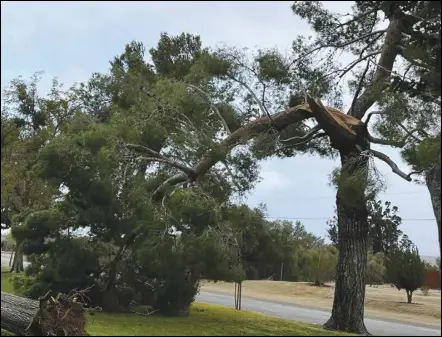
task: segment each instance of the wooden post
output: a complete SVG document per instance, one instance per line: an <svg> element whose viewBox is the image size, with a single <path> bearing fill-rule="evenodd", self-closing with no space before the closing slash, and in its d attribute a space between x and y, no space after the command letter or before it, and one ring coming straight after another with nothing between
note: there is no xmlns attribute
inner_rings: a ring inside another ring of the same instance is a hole
<svg viewBox="0 0 442 337"><path fill-rule="evenodd" d="M242 300L242 282L241 280L238 284L239 288L239 306L238 304L239 309L237 310L241 310Z"/></svg>

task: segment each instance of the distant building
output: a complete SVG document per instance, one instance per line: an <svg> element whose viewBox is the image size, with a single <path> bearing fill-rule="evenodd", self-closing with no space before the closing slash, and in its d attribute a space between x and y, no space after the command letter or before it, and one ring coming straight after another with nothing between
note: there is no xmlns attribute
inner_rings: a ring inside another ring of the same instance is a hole
<svg viewBox="0 0 442 337"><path fill-rule="evenodd" d="M425 278L425 280L424 284L431 289L440 290L441 288L441 275L440 270L434 270L428 272Z"/></svg>

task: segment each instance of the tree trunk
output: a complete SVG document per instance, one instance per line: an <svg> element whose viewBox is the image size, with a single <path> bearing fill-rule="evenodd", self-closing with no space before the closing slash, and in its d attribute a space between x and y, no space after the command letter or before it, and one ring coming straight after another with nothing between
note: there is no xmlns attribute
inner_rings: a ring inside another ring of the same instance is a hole
<svg viewBox="0 0 442 337"><path fill-rule="evenodd" d="M435 167L425 172L425 179L427 187L429 191L436 220L438 228L439 243L440 249L440 256L442 256L441 228L441 165L440 158Z"/></svg>
<svg viewBox="0 0 442 337"><path fill-rule="evenodd" d="M87 336L85 328L86 322L83 307L78 303L74 303L64 296L58 296L56 301L48 300L49 296L45 296L40 302L33 300L16 296L1 292L1 328L10 332L18 336L81 336Z"/></svg>
<svg viewBox="0 0 442 337"><path fill-rule="evenodd" d="M235 292L234 296L235 308L237 310L241 310L242 294L242 281L241 281L233 283L235 284Z"/></svg>
<svg viewBox="0 0 442 337"><path fill-rule="evenodd" d="M242 282L241 280L238 284L238 289L239 287L238 291L239 295L238 302L238 310L241 310L242 304Z"/></svg>
<svg viewBox="0 0 442 337"><path fill-rule="evenodd" d="M14 254L14 250L15 249L11 250L11 254L9 262L9 265L11 268L13 259Z"/></svg>
<svg viewBox="0 0 442 337"><path fill-rule="evenodd" d="M24 271L23 260L23 253L22 249L21 244L17 243L15 248L15 252L12 265L10 271L12 273L20 273Z"/></svg>
<svg viewBox="0 0 442 337"><path fill-rule="evenodd" d="M108 273L107 277L108 277L107 283L103 293L102 294L102 304L104 309L109 312L117 312L121 311L120 303L118 293L116 286L117 270L117 265L120 259L116 259L111 262Z"/></svg>
<svg viewBox="0 0 442 337"><path fill-rule="evenodd" d="M406 290L407 296L407 301L410 305L412 302L412 297L413 291L409 290Z"/></svg>
<svg viewBox="0 0 442 337"><path fill-rule="evenodd" d="M367 181L368 163L367 157L352 153L345 154L341 152L342 167L338 185L337 198L338 230L338 241L339 255L336 273L336 283L332 313L331 317L324 326L325 329L342 331L364 335L369 335L364 323L364 305L365 297L368 238L368 223L367 218L368 214L365 197L365 181Z"/></svg>

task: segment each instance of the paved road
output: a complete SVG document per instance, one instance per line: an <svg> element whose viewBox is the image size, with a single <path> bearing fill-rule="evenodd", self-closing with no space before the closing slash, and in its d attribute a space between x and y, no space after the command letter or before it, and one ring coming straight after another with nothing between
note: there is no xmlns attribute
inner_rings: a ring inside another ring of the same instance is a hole
<svg viewBox="0 0 442 337"><path fill-rule="evenodd" d="M1 252L1 267L6 266L10 265L9 264L10 257L10 253Z"/></svg>
<svg viewBox="0 0 442 337"><path fill-rule="evenodd" d="M5 266L9 266L9 264L11 253L9 252L1 252L1 267ZM29 263L26 261L23 262L25 268Z"/></svg>
<svg viewBox="0 0 442 337"><path fill-rule="evenodd" d="M242 299L242 309L258 312L272 316L288 319L293 319L309 323L322 324L329 318L330 313L326 311L308 309L287 304L278 303L256 300L244 297ZM441 330L415 326L400 323L369 319L365 319L366 326L370 333L380 336L441 336ZM224 295L204 292L201 292L195 300L202 302L227 306L233 307L233 296ZM10 254L1 252L1 266L9 265Z"/></svg>
<svg viewBox="0 0 442 337"><path fill-rule="evenodd" d="M263 313L267 315L273 316L316 324L324 324L330 316L330 312L308 309L287 304L278 303L256 300L242 297L242 309ZM441 330L415 326L406 324L393 322L370 319L365 319L365 323L367 328L371 334L381 336L441 336ZM229 296L205 292L201 292L196 298L196 301L214 304L229 306L233 307L233 296Z"/></svg>

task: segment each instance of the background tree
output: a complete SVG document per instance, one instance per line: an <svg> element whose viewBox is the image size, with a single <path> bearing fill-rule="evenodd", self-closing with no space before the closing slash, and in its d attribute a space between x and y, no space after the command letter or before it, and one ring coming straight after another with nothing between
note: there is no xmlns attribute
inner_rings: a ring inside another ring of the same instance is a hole
<svg viewBox="0 0 442 337"><path fill-rule="evenodd" d="M385 257L383 253L379 252L375 254L369 252L368 258L367 273L367 277L366 275L367 282L370 286L375 285L379 285L384 283L384 277L386 272L385 261Z"/></svg>
<svg viewBox="0 0 442 337"><path fill-rule="evenodd" d="M387 256L391 250L397 247L399 239L403 233L399 228L402 220L398 213L398 206L391 206L391 202L371 199L367 201L367 207L369 211L368 220L369 224L368 247L372 254L382 253ZM338 238L337 233L338 229L337 224L337 218L336 215L327 222L328 228L327 227L328 237L336 247L337 245Z"/></svg>
<svg viewBox="0 0 442 337"><path fill-rule="evenodd" d="M20 78L12 81L10 85L4 90L2 114L2 210L2 229L11 228L16 244L14 258L10 272L19 272L23 270L23 248L21 234L21 227L26 216L32 212L50 207L53 200L58 194L57 186L40 179L33 169L38 154L42 147L59 133L62 126L69 118L69 98L57 81L53 81L51 91L45 99L39 96L37 90L40 74L36 73L28 82Z"/></svg>
<svg viewBox="0 0 442 337"><path fill-rule="evenodd" d="M389 278L398 290L405 289L407 294L407 299L408 303L412 303L412 296L414 291L423 285L427 269L425 262L421 260L418 250L405 234L400 242L400 246L391 253L387 259L387 272Z"/></svg>
<svg viewBox="0 0 442 337"><path fill-rule="evenodd" d="M307 250L304 254L307 261L308 269L308 281L312 282L317 286L323 286L327 282L335 280L337 259L338 259L338 252L336 248L330 245L320 248Z"/></svg>

